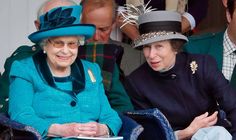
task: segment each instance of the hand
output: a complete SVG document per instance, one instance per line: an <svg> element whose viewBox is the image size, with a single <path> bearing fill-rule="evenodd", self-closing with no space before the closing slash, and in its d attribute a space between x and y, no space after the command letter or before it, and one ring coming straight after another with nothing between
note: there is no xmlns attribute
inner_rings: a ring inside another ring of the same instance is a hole
<svg viewBox="0 0 236 140"><path fill-rule="evenodd" d="M208 112L205 113L201 115L194 118L194 119L191 123L187 128L192 135L196 133L200 128L206 128L204 127L214 126L212 125L216 124L218 118L217 117L218 112L216 111L210 116L208 116Z"/></svg>
<svg viewBox="0 0 236 140"><path fill-rule="evenodd" d="M88 123L77 123L59 124L52 124L49 129L48 132L48 136L60 136L64 137L73 136L92 136L90 137L106 135L108 132L108 127L104 124L100 124L96 122L90 122Z"/></svg>
<svg viewBox="0 0 236 140"><path fill-rule="evenodd" d="M216 110L212 115L208 116L208 112L205 113L199 116L195 117L193 121L191 123L186 129L182 130L180 130L177 134L179 139L183 139L190 138L201 128L203 128L215 125L217 121L218 118L217 117L218 112Z"/></svg>
<svg viewBox="0 0 236 140"><path fill-rule="evenodd" d="M95 131L95 135L93 136L104 136L109 134L109 130L107 126L108 125L98 123L96 122L90 122L84 125L88 125L93 126L93 131ZM84 128L80 129L83 130L83 129Z"/></svg>
<svg viewBox="0 0 236 140"><path fill-rule="evenodd" d="M59 136L64 137L73 136L77 136L81 135L86 136L93 136L97 133L91 129L94 127L92 126L80 123L68 123L66 124L53 124L49 127L48 132L48 136ZM82 129L83 127L83 131Z"/></svg>

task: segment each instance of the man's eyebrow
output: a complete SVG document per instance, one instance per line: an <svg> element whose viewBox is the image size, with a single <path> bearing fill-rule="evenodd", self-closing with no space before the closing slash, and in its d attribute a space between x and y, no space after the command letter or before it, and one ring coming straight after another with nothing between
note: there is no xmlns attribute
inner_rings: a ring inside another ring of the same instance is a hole
<svg viewBox="0 0 236 140"><path fill-rule="evenodd" d="M112 25L107 25L109 26L97 27L98 28L108 28Z"/></svg>

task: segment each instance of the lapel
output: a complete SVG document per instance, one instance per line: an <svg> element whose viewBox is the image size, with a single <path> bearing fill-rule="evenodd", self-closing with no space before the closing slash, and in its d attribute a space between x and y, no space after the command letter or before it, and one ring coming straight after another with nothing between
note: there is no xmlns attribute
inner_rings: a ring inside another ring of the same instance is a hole
<svg viewBox="0 0 236 140"><path fill-rule="evenodd" d="M220 32L222 33L217 33L219 34L215 35L214 39L211 40L211 44L209 49L208 54L214 57L217 62L218 69L221 71L222 71L223 55L223 38L224 32Z"/></svg>
<svg viewBox="0 0 236 140"><path fill-rule="evenodd" d="M236 88L236 66L235 64L233 72L230 83L232 86L232 87Z"/></svg>

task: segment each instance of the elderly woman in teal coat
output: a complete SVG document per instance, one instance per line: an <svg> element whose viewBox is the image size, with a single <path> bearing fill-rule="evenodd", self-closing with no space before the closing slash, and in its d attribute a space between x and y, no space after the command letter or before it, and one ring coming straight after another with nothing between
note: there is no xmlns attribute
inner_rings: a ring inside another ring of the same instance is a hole
<svg viewBox="0 0 236 140"><path fill-rule="evenodd" d="M122 123L117 113L111 108L104 92L100 69L98 65L84 60L79 60L77 56L78 52L78 47L84 43L84 40L92 36L95 30L94 25L84 24L80 24L80 15L82 7L77 5L54 8L40 17L40 27L39 31L33 33L28 37L32 42L40 44L43 50L30 57L21 60L13 62L10 74L10 78L11 82L10 87L9 114L12 120L34 127L44 138L49 137L82 136L92 136L92 137L108 135L110 134L117 135Z"/></svg>

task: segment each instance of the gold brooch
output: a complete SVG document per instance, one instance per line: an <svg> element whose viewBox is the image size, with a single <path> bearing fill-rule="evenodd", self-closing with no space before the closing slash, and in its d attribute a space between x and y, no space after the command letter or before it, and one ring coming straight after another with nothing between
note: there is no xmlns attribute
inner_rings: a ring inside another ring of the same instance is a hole
<svg viewBox="0 0 236 140"><path fill-rule="evenodd" d="M190 64L191 70L193 75L194 74L195 74L196 69L197 71L198 63L197 65L196 61L192 61Z"/></svg>
<svg viewBox="0 0 236 140"><path fill-rule="evenodd" d="M93 83L96 82L95 76L94 75L91 70L92 69L88 69L88 73L90 77L90 78Z"/></svg>

